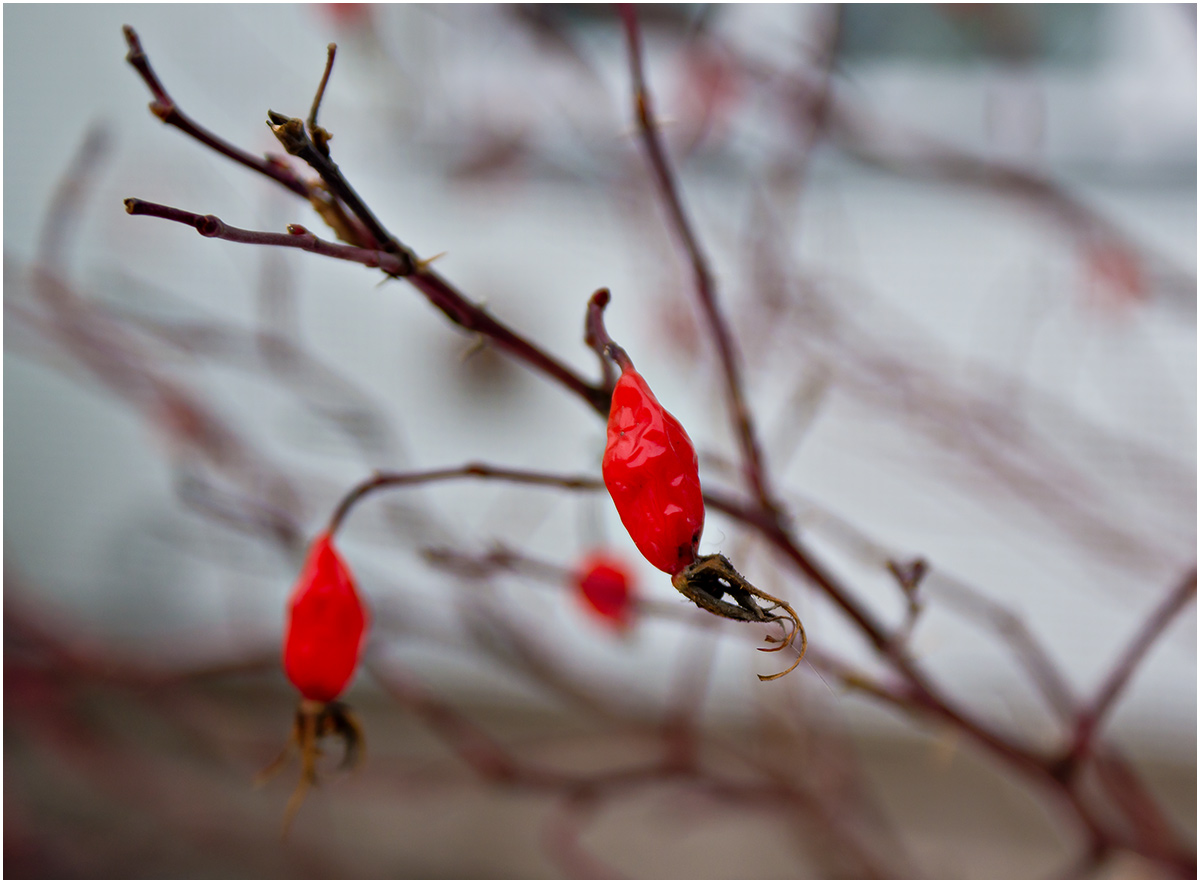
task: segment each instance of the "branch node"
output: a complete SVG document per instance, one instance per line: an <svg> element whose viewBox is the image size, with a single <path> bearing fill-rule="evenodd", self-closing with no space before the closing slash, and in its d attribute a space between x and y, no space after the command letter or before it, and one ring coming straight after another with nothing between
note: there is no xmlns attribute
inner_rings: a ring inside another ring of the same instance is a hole
<svg viewBox="0 0 1200 883"><path fill-rule="evenodd" d="M304 129L304 122L298 118L291 117L268 110L267 124L287 152L292 155L300 155L310 143Z"/></svg>

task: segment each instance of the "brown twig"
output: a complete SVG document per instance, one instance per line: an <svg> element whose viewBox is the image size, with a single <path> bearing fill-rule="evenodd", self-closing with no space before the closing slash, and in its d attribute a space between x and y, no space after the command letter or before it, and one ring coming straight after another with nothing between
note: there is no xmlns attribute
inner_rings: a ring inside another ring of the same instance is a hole
<svg viewBox="0 0 1200 883"><path fill-rule="evenodd" d="M306 199L310 198L310 188L281 162L252 155L229 143L198 124L180 110L158 78L142 48L139 37L133 28L127 25L122 28L129 50L126 59L137 71L155 98L149 106L152 113L165 123L177 127L186 134L215 151L274 180L294 193Z"/></svg>
<svg viewBox="0 0 1200 883"><path fill-rule="evenodd" d="M548 818L544 829L543 840L547 853L554 858L571 879L613 880L621 877L612 866L592 855L583 848L580 841L582 831L596 814L598 809L596 795L591 788L581 788L568 791L559 799L558 804Z"/></svg>
<svg viewBox="0 0 1200 883"><path fill-rule="evenodd" d="M324 71L312 104L309 116L306 122L308 131L317 149L328 158L329 153L328 142L332 137L329 132L318 125L317 121L318 113L332 70L337 48L335 42L327 45L327 59Z"/></svg>
<svg viewBox="0 0 1200 883"><path fill-rule="evenodd" d="M415 485L467 478L478 478L505 481L521 484L594 491L604 489L601 479L586 476L556 475L525 470L495 467L480 463L470 463L463 466L416 472L394 473L380 472L352 488L340 501L329 521L327 529L330 534L336 533L352 508L365 497L381 489Z"/></svg>
<svg viewBox="0 0 1200 883"><path fill-rule="evenodd" d="M307 163L319 176L332 193L353 213L383 250L395 254L401 262L402 271L394 275L406 276L411 274L417 266L415 255L386 229L349 183L337 165L326 152L322 153L305 129L304 121L268 110L267 124L286 151Z"/></svg>
<svg viewBox="0 0 1200 883"><path fill-rule="evenodd" d="M618 4L627 39L630 69L638 129L651 169L652 175L670 219L670 225L690 263L695 291L711 335L716 345L725 383L726 400L741 450L744 474L757 501L776 522L782 518L782 511L768 487L763 458L752 415L744 397L740 358L728 323L720 309L711 270L684 208L675 177L660 138L643 72L641 39L636 10L632 4Z"/></svg>
<svg viewBox="0 0 1200 883"><path fill-rule="evenodd" d="M576 372L496 319L483 307L470 301L439 275L420 265L406 280L424 294L427 299L454 323L469 331L482 335L498 347L543 373L579 397L600 416L607 417L611 401L611 387L606 384L596 385L585 380Z"/></svg>
<svg viewBox="0 0 1200 883"><path fill-rule="evenodd" d="M612 388L592 384L537 346L494 318L481 306L470 300L400 245L398 267L409 269L406 279L455 324L489 339L500 348L549 376L580 397L595 411L607 416ZM129 59L157 99L151 106L157 115L218 152L268 177L309 201L315 207L324 206L330 195L307 185L279 162L261 160L235 148L195 124L178 110L152 69L133 28L125 27L126 38L130 45ZM345 185L346 193L333 193L333 206L328 206L336 218L343 209L337 198L353 193L331 161L319 155L313 147L311 154L332 180ZM376 220L379 244L387 251L389 242L399 245ZM357 230L340 231L358 245L363 245ZM375 217L359 199L359 205L366 216ZM300 125L302 140L311 144ZM374 235L364 228L362 235Z"/></svg>
<svg viewBox="0 0 1200 883"><path fill-rule="evenodd" d="M368 267L378 268L393 276L402 276L406 269L402 260L393 253L340 244L321 239L300 225L289 225L287 234L247 230L228 225L214 215L204 215L132 197L124 200L127 214L153 217L193 226L202 236L244 244L275 246L301 249L328 257L358 263Z"/></svg>
<svg viewBox="0 0 1200 883"><path fill-rule="evenodd" d="M300 225L290 225L288 234L246 230L228 225L213 215L204 215L135 198L126 198L125 204L128 214L152 216L192 226L203 236L241 243L295 248L380 269L394 276L401 276L406 269L410 274L406 278L455 324L491 339L497 346L551 377L576 394L598 413L607 416L612 388L593 385L544 351L492 317L484 308L467 300L440 277L417 264L407 267L403 259L393 253L330 242L319 238Z"/></svg>
<svg viewBox="0 0 1200 883"><path fill-rule="evenodd" d="M1048 651L1019 616L1009 609L939 570L935 570L928 581L926 591L930 598L939 599L949 607L958 609L963 616L971 618L993 631L1006 642L1015 660L1026 672L1030 681L1053 713L1063 722L1071 722L1078 710L1078 700Z"/></svg>
<svg viewBox="0 0 1200 883"><path fill-rule="evenodd" d="M94 185L98 167L108 148L109 137L105 128L94 126L89 129L70 166L56 188L40 232L37 251L39 263L43 268L63 272L71 247L70 236L78 222L88 190Z"/></svg>
<svg viewBox="0 0 1200 883"><path fill-rule="evenodd" d="M1094 699L1077 717L1074 740L1065 762L1072 765L1089 754L1094 736L1142 661L1166 628L1182 610L1195 597L1197 585L1197 571L1195 565L1152 612L1111 670Z"/></svg>

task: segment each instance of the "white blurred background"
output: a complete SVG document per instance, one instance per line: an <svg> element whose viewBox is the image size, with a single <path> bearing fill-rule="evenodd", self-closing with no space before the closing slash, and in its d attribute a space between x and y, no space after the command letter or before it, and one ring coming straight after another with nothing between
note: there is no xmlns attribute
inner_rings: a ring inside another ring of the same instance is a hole
<svg viewBox="0 0 1200 883"><path fill-rule="evenodd" d="M738 471L716 364L634 134L623 37L607 7L6 6L5 11L5 604L138 671L180 672L273 654L296 558L204 514L195 502L269 497L286 476L296 526L310 536L346 489L376 468L424 469L476 460L513 467L598 474L603 422L562 389L464 336L407 286L351 264L203 239L184 226L124 214L125 196L167 203L255 230L321 224L306 205L156 121L144 85L125 63L121 24L133 24L167 89L191 117L251 152L279 151L264 122L267 109L305 116L331 39L340 49L321 115L337 163L387 226L468 295L589 378L598 370L581 337L587 296L610 287L609 329L698 444L705 486L738 488ZM746 360L746 381L778 486L811 547L889 623L902 619L905 605L882 561L921 555L933 565L912 650L949 691L999 728L1051 746L1058 732L1000 638L951 612L964 584L1019 615L1081 697L1093 694L1149 613L1196 560L1196 10L1183 6L864 6L686 6L643 8L650 84L684 193ZM568 571L585 550L604 544L629 560L645 598L687 610L664 577L640 561L605 498L456 482L366 503L347 528L345 547L381 622L371 651L477 714L513 719L562 711L554 696L480 646L460 608L481 589L420 557L430 545L479 554L499 543ZM795 686L759 685L758 633L730 626L713 638L690 623L646 617L621 641L587 618L569 594L505 573L489 581L487 598L523 624L580 691L648 720L670 706L679 666L700 648L714 660L703 715L736 729L786 692L810 716L832 715L863 740L883 795L942 737L800 670ZM54 270L140 343L137 357L207 402L250 452L235 470L214 469L149 423L128 398L44 328L31 278L54 191L96 126L106 145ZM1168 799L1195 847L1196 613L1189 604L1140 667L1104 733L1136 755L1164 765ZM6 814L21 824L5 848L30 873L299 873L273 845L226 868L186 852L107 856L99 844L55 865L39 845L70 825L41 788L69 777L43 756L44 770L6 785ZM710 512L702 552L725 551L752 580L786 594L803 617L812 647L880 671L867 645L838 612L735 524ZM992 852L963 833L928 846L939 821L905 831L922 874L1047 874L1062 857L1068 833L1013 856L1003 829ZM636 842L628 853L595 845L616 869L637 876L833 874L812 857L657 865ZM480 844L466 851L404 850L411 874L520 876L573 873ZM388 834L351 859L346 790L308 818L331 842L313 847L337 874L399 873L362 856L385 852ZM349 699L378 712L367 731L401 759L411 747L370 677L361 677ZM268 364L253 343L262 329L284 333L340 378ZM824 129L804 110L822 86L820 54L832 31L837 36ZM215 728L230 783L270 757L236 751L226 725ZM6 769L26 768L36 738L9 739L15 710L6 697ZM281 737L289 715L284 679L271 672L252 682L272 692ZM284 799L279 789L244 809L266 833ZM930 792L911 797L936 820L966 798ZM887 767L891 750L919 757Z"/></svg>

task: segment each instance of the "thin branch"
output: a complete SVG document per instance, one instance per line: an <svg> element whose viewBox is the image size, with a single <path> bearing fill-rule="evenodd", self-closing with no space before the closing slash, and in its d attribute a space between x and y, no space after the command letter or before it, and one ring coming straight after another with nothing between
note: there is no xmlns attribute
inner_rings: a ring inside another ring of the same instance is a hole
<svg viewBox="0 0 1200 883"><path fill-rule="evenodd" d="M418 717L456 752L460 759L485 780L497 782L513 782L520 779L527 785L550 787L556 784L554 776L522 765L501 745L483 730L410 679L399 674L394 667L368 663L367 667L376 682L390 695Z"/></svg>
<svg viewBox="0 0 1200 883"><path fill-rule="evenodd" d="M935 690L913 661L899 652L893 637L855 601L851 600L835 582L785 535L763 523L766 518L760 510L747 509L722 496L705 493L705 502L733 517L757 526L815 582L823 587L866 632L908 681L912 710L923 710L957 727L1015 765L1040 777L1047 775L1048 762L1030 749L1017 745L994 733L949 705ZM603 488L602 480L586 476L553 474L495 467L480 463L470 463L463 466L418 472L378 473L351 489L338 504L326 529L331 533L336 532L353 507L366 496L382 488L407 486L472 477L575 490L597 491Z"/></svg>
<svg viewBox="0 0 1200 883"><path fill-rule="evenodd" d="M1000 639L1004 640L1017 663L1022 666L1050 709L1065 723L1074 719L1079 703L1070 686L1055 664L1051 655L1021 618L1013 611L939 570L935 570L926 587L926 594L937 598L967 617L994 631Z"/></svg>
<svg viewBox="0 0 1200 883"><path fill-rule="evenodd" d="M1151 614L1111 671L1089 707L1079 714L1074 742L1067 762L1077 761L1088 754L1094 735L1147 654L1167 627L1186 605L1194 599L1197 587L1197 570L1194 564L1181 581Z"/></svg>
<svg viewBox="0 0 1200 883"><path fill-rule="evenodd" d="M129 198L125 200L126 212L135 215L146 215L189 225L205 236L244 244L267 245L295 248L380 269L392 276L405 278L455 324L488 338L499 347L560 383L581 398L597 413L607 417L611 398L611 387L591 384L571 369L491 316L484 308L468 300L438 275L428 270L418 260L415 267L406 267L403 257L389 252L339 244L320 239L300 225L289 225L288 234L246 230L227 225L214 215L203 215L135 198ZM403 276L406 268L411 275Z"/></svg>
<svg viewBox="0 0 1200 883"><path fill-rule="evenodd" d="M332 137L329 132L317 124L318 113L331 73L336 53L336 43L330 43L327 47L327 58L326 65L313 102L307 122L307 126L310 136L318 150L326 156L329 157L328 142Z"/></svg>
<svg viewBox="0 0 1200 883"><path fill-rule="evenodd" d="M602 479L593 476L550 473L495 466L475 461L459 466L408 472L378 472L356 485L343 496L334 511L327 526L329 533L336 533L353 508L367 496L387 488L412 486L466 478L473 478L588 492L602 491L605 487ZM705 491L704 498L706 505L752 527L761 527L762 517L758 510L741 505L729 496L719 492Z"/></svg>
<svg viewBox="0 0 1200 883"><path fill-rule="evenodd" d="M610 300L610 291L606 288L601 288L594 292L588 303L585 326L585 344L596 352L600 362L602 373L602 382L605 388L612 390L615 384L615 375L610 357L610 347L616 346L608 335L603 318L603 313Z"/></svg>
<svg viewBox="0 0 1200 883"><path fill-rule="evenodd" d="M1177 290L1195 291L1196 275L1149 247L1054 180L1003 162L979 157L931 137L903 130L884 122L880 116L829 90L825 70L817 84L770 64L752 58L727 43L721 47L737 60L741 70L776 94L805 139L809 137L814 119L819 119L829 142L852 158L904 177L976 187L1003 197L1022 199L1060 220L1082 240L1113 241L1143 258L1159 269L1160 283L1172 283ZM887 148L889 138L905 146L903 152Z"/></svg>
<svg viewBox="0 0 1200 883"><path fill-rule="evenodd" d="M1055 758L1047 758L972 719L941 695L906 651L898 634L885 626L788 529L767 485L768 477L743 391L740 363L729 325L720 311L711 272L684 209L674 175L657 131L642 68L640 35L634 10L623 8L640 134L673 230L691 264L696 293L717 347L725 381L727 402L734 423L752 500L744 502L706 492L706 502L758 531L843 610L894 669L896 677L885 682L853 681L853 672L843 672L848 683L909 712L929 716L973 738L1013 768L1054 788L1052 794L1068 803L1091 835L1119 845L1126 837L1104 825L1073 786L1062 778ZM601 356L603 375L600 385L590 384L497 321L430 270L383 228L342 176L315 133L317 112L332 63L332 51L308 121L310 134L305 134L303 121L272 114L272 123L281 139L294 139L297 155L316 168L324 183L305 184L280 162L250 156L201 129L178 110L152 71L132 29L126 29L130 60L154 95L153 112L213 149L267 176L314 203L325 198L340 208L340 199L369 229L352 237L355 243L382 245L382 249L338 245L321 240L296 225L286 235L242 230L224 225L220 220L138 200L127 200L127 210L191 225L203 235L238 242L296 247L380 268L391 275L405 277L454 323L491 339L581 396L602 416L608 411L615 346L604 332L602 315L608 291L597 292L589 305L586 343ZM679 772L668 765L635 768L587 780L573 780L543 771L526 773L501 746L463 727L429 698L392 688L395 697L414 706L473 758L473 765L487 778L546 789L581 786L620 788L666 779ZM356 503L376 489L472 477L595 492L603 487L598 478L549 474L472 464L420 473L379 473L351 490L334 513L329 529L336 530ZM1081 717L1076 749L1080 756L1161 631L1195 594L1195 570L1155 614L1120 659L1087 715ZM1166 855L1173 840L1135 832L1128 846L1149 855ZM1112 795L1128 793L1131 787L1122 781ZM1006 188L1022 192L1012 181L1004 180ZM825 670L838 668L826 659Z"/></svg>
<svg viewBox="0 0 1200 883"><path fill-rule="evenodd" d="M358 218L384 250L396 254L402 262L405 271L397 275L407 276L412 273L417 263L415 255L384 227L342 174L338 166L327 154L321 152L305 130L304 121L268 110L268 126L287 152L305 161L321 178L332 193Z"/></svg>
<svg viewBox="0 0 1200 883"><path fill-rule="evenodd" d="M300 179L282 162L268 158L258 157L240 149L202 127L181 111L159 80L143 50L136 31L127 25L122 28L129 50L126 59L137 71L155 98L149 106L152 113L165 123L176 127L188 135L217 152L274 180L294 193L306 199L310 198L310 187Z"/></svg>
<svg viewBox="0 0 1200 883"><path fill-rule="evenodd" d="M643 72L641 36L635 9L631 4L619 4L618 8L626 33L629 50L629 60L639 133L656 183L670 218L671 226L690 262L696 294L716 345L725 381L726 398L741 450L745 476L755 497L777 523L781 518L781 509L768 488L762 454L751 413L745 400L739 355L728 324L719 306L711 271L682 203L675 177L659 137Z"/></svg>
<svg viewBox="0 0 1200 883"><path fill-rule="evenodd" d="M127 198L124 202L128 214L155 217L193 226L202 236L245 244L264 245L295 248L380 269L392 276L402 276L405 269L402 260L395 254L322 240L300 225L289 225L287 234L240 229L226 224L214 215L202 215L184 210L135 198Z"/></svg>
<svg viewBox="0 0 1200 883"><path fill-rule="evenodd" d="M1131 764L1112 753L1096 750L1094 759L1097 778L1110 797L1112 805L1124 818L1127 828L1109 827L1107 841L1111 846L1132 849L1156 859L1171 868L1171 873L1183 879L1196 879L1197 866L1195 849L1182 838L1164 810L1159 805L1157 799L1141 781ZM1075 786L1071 793L1080 790L1077 783L1070 783Z"/></svg>
<svg viewBox="0 0 1200 883"><path fill-rule="evenodd" d="M558 591L568 587L574 592L575 569L545 561L497 544L486 552L474 554L443 546L429 546L422 548L420 554L427 564L463 579L476 580L488 580L499 574L513 574ZM707 613L697 608L682 606L677 602L668 602L637 596L632 601L637 615L691 625L700 628L710 628L716 624Z"/></svg>
<svg viewBox="0 0 1200 883"><path fill-rule="evenodd" d="M353 507L365 497L376 491L387 488L410 486L464 478L479 478L506 481L520 484L556 487L565 489L595 491L603 489L604 485L600 479L588 476L550 474L524 470L495 467L480 463L469 463L464 466L416 472L391 473L380 472L358 484L342 498L330 519L327 529L331 535L336 532Z"/></svg>
<svg viewBox="0 0 1200 883"><path fill-rule="evenodd" d="M496 319L481 306L470 301L439 275L418 263L417 270L405 279L415 287L453 322L467 330L477 333L487 338L500 348L548 376L582 399L600 416L607 418L611 402L611 386L590 383L573 370Z"/></svg>
<svg viewBox="0 0 1200 883"><path fill-rule="evenodd" d="M89 128L68 170L59 181L44 220L38 242L37 261L41 267L63 273L69 255L71 234L78 223L88 189L94 185L99 165L108 149L109 137L107 130L95 124Z"/></svg>

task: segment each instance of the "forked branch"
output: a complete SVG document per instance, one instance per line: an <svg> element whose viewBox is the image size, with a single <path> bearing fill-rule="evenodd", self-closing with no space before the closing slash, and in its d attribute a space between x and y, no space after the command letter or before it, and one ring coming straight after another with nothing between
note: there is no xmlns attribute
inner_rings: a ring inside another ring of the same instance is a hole
<svg viewBox="0 0 1200 883"><path fill-rule="evenodd" d="M155 98L149 106L152 113L165 123L174 126L193 138L217 152L274 180L297 195L308 200L310 196L310 188L283 163L269 158L258 157L243 150L216 135L194 121L181 110L162 84L154 71L134 29L127 25L122 29L129 49L126 59L137 71Z"/></svg>

